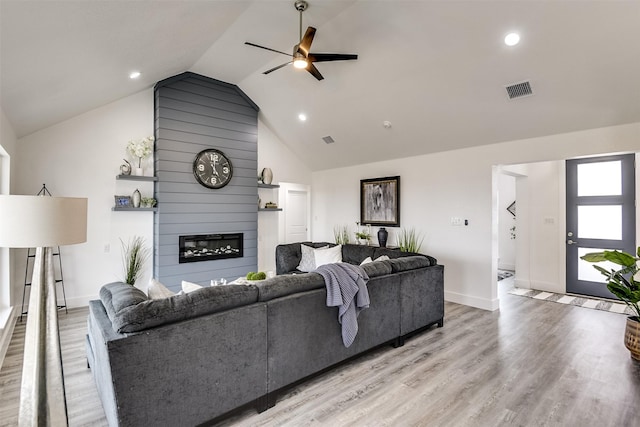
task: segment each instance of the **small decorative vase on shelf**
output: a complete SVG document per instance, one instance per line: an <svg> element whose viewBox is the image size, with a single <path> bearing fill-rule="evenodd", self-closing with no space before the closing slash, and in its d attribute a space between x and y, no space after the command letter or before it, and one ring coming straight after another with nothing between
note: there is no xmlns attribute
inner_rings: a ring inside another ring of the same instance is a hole
<svg viewBox="0 0 640 427"><path fill-rule="evenodd" d="M377 234L379 245L379 246L384 248L386 245L388 237L388 231L383 227L381 227L378 232Z"/></svg>
<svg viewBox="0 0 640 427"><path fill-rule="evenodd" d="M141 199L141 194L137 188L133 193L132 196L132 204L134 208L138 208L140 207Z"/></svg>
<svg viewBox="0 0 640 427"><path fill-rule="evenodd" d="M136 168L135 169L135 173L133 173L137 176L144 176L144 172L143 168L139 167L138 167Z"/></svg>
<svg viewBox="0 0 640 427"><path fill-rule="evenodd" d="M120 171L121 175L130 175L131 173L131 164L125 159L123 159L125 163L120 166Z"/></svg>
<svg viewBox="0 0 640 427"><path fill-rule="evenodd" d="M271 169L269 168L264 168L261 173L262 181L265 184L270 185L272 182L273 178L273 174Z"/></svg>

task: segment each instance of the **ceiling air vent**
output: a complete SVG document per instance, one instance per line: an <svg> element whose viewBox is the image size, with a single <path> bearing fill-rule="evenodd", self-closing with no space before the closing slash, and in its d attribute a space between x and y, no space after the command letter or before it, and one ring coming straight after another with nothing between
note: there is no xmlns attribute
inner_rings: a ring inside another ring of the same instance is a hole
<svg viewBox="0 0 640 427"><path fill-rule="evenodd" d="M334 143L336 141L330 136L326 136L322 138L325 143L328 144Z"/></svg>
<svg viewBox="0 0 640 427"><path fill-rule="evenodd" d="M533 95L529 80L524 82L512 84L505 87L507 91L509 99L513 99Z"/></svg>

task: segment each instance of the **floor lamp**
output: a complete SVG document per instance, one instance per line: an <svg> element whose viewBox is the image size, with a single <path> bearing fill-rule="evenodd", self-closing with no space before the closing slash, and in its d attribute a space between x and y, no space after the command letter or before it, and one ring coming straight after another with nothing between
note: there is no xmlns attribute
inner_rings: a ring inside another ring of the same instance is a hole
<svg viewBox="0 0 640 427"><path fill-rule="evenodd" d="M19 248L36 248L36 252L26 326L20 403L19 426L59 426L68 425L58 322L56 291L52 257L53 247L86 242L87 216L87 198L71 198L15 195L0 195L0 247Z"/></svg>

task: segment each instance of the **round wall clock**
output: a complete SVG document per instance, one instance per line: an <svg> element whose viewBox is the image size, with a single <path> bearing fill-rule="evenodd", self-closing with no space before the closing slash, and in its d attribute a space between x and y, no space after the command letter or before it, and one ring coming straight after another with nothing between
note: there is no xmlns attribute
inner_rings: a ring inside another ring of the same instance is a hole
<svg viewBox="0 0 640 427"><path fill-rule="evenodd" d="M214 189L218 189L223 187L229 183L233 174L233 168L231 162L224 153L216 149L207 149L198 153L195 158L193 165L193 172L196 179L200 184L208 188Z"/></svg>

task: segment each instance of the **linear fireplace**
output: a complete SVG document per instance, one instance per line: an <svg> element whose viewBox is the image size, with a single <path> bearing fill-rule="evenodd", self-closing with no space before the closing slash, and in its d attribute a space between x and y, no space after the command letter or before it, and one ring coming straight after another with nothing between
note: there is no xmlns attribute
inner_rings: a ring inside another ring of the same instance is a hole
<svg viewBox="0 0 640 427"><path fill-rule="evenodd" d="M179 236L179 263L195 262L222 259L243 257L243 233L233 233L229 234L217 234L195 235Z"/></svg>

